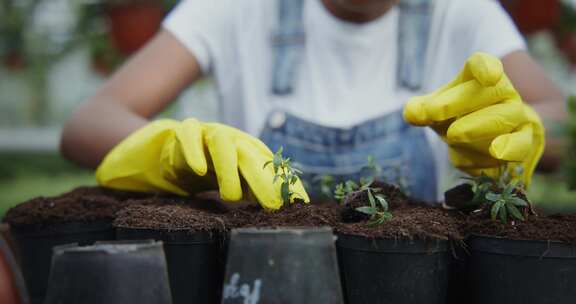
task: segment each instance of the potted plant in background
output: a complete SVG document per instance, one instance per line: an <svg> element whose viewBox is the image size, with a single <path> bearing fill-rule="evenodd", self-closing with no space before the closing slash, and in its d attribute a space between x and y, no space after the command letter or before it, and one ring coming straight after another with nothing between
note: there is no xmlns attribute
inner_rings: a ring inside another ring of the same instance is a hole
<svg viewBox="0 0 576 304"><path fill-rule="evenodd" d="M165 13L164 4L162 0L107 0L105 3L105 11L109 22L111 39L114 45L122 55L129 56L139 49L156 34L160 26Z"/></svg>
<svg viewBox="0 0 576 304"><path fill-rule="evenodd" d="M103 0L82 5L82 15L79 30L86 39L90 47L93 67L96 72L103 76L108 76L128 57L145 45L157 32L166 13L176 5L177 1L171 0Z"/></svg>
<svg viewBox="0 0 576 304"><path fill-rule="evenodd" d="M28 11L26 6L16 4L16 1L10 0L0 2L0 20L3 20L0 23L0 55L5 67L11 70L17 70L23 68L25 63L24 44L24 29L26 24L27 18L26 12Z"/></svg>
<svg viewBox="0 0 576 304"><path fill-rule="evenodd" d="M499 0L503 6L509 13L522 33L529 34L544 30L549 30L555 27L558 23L560 19L561 9L561 0Z"/></svg>

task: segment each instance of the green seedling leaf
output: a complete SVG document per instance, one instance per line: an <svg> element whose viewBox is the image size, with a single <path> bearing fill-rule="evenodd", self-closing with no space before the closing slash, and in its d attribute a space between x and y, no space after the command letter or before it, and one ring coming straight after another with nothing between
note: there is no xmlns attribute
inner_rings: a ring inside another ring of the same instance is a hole
<svg viewBox="0 0 576 304"><path fill-rule="evenodd" d="M355 209L356 211L369 215L374 215L378 213L378 212L377 208L373 207L363 206L364 207L359 207Z"/></svg>
<svg viewBox="0 0 576 304"><path fill-rule="evenodd" d="M511 197L509 200L513 205L521 207L528 207L528 203L524 200L518 197L514 196L515 197Z"/></svg>
<svg viewBox="0 0 576 304"><path fill-rule="evenodd" d="M486 192L485 199L492 202L496 202L501 199L501 195L491 192L487 193Z"/></svg>
<svg viewBox="0 0 576 304"><path fill-rule="evenodd" d="M393 217L392 213L388 212L383 212L383 217L388 220L392 219Z"/></svg>
<svg viewBox="0 0 576 304"><path fill-rule="evenodd" d="M283 149L281 146L278 151L274 155L272 161L269 161L264 164L264 168L265 168L272 163L275 175L272 181L274 184L280 180L282 181L280 189L282 199L284 204L290 203L290 199L294 196L298 197L303 198L301 194L291 191L291 186L295 184L298 180L298 173L299 171L291 167L290 162L290 158L285 159L282 155Z"/></svg>
<svg viewBox="0 0 576 304"><path fill-rule="evenodd" d="M290 198L289 184L287 183L283 183L281 186L281 195L284 202L289 202Z"/></svg>
<svg viewBox="0 0 576 304"><path fill-rule="evenodd" d="M351 192L359 188L358 184L353 181L347 180L349 181L346 181L345 185L347 190L351 191Z"/></svg>
<svg viewBox="0 0 576 304"><path fill-rule="evenodd" d="M365 188L369 187L372 182L373 184L373 180L372 178L362 177L361 176L360 181L361 188Z"/></svg>
<svg viewBox="0 0 576 304"><path fill-rule="evenodd" d="M387 212L379 212L375 215L374 215L370 222L367 224L370 226L378 226L382 225L393 217L391 213Z"/></svg>
<svg viewBox="0 0 576 304"><path fill-rule="evenodd" d="M505 202L502 202L502 205L500 209L499 208L500 212L499 213L502 223L507 224L508 220L508 215L507 208L504 207L505 204L506 206Z"/></svg>
<svg viewBox="0 0 576 304"><path fill-rule="evenodd" d="M294 185L298 181L298 177L296 175L292 175L290 178L290 184Z"/></svg>
<svg viewBox="0 0 576 304"><path fill-rule="evenodd" d="M386 200L383 195L376 195L375 197L381 206L382 206L383 210L387 211L389 209L389 205L387 201Z"/></svg>
<svg viewBox="0 0 576 304"><path fill-rule="evenodd" d="M516 182L512 182L512 183L507 184L504 189L503 194L507 196L511 195L514 191L516 188L517 184Z"/></svg>
<svg viewBox="0 0 576 304"><path fill-rule="evenodd" d="M491 209L491 218L492 220L496 220L497 217L500 209L501 209L503 202L499 201L498 201L494 203Z"/></svg>
<svg viewBox="0 0 576 304"><path fill-rule="evenodd" d="M276 154L273 159L273 161L274 173L277 174L278 170L279 170L283 163L282 160L282 156L277 154Z"/></svg>
<svg viewBox="0 0 576 304"><path fill-rule="evenodd" d="M506 204L507 209L508 211L512 216L513 217L519 220L520 220L524 221L525 219L521 212L518 209L515 205L511 204Z"/></svg>
<svg viewBox="0 0 576 304"><path fill-rule="evenodd" d="M376 208L376 202L374 197L372 193L372 191L368 190L367 191L368 197L371 207Z"/></svg>
<svg viewBox="0 0 576 304"><path fill-rule="evenodd" d="M273 161L268 161L263 165L263 169L264 169L269 166L269 165L273 163Z"/></svg>

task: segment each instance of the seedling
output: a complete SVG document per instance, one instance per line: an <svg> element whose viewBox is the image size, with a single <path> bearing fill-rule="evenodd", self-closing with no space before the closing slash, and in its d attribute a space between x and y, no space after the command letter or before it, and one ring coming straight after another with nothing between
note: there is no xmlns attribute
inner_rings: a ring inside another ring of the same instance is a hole
<svg viewBox="0 0 576 304"><path fill-rule="evenodd" d="M369 206L364 206L356 208L355 210L362 213L370 216L369 225L376 226L383 225L386 221L391 219L392 215L389 211L389 205L383 194L379 193L382 190L378 188L373 188L368 185L361 187L360 191L364 191L367 193L369 204Z"/></svg>
<svg viewBox="0 0 576 304"><path fill-rule="evenodd" d="M334 198L338 200L340 203L344 203L347 197L349 197L353 194L359 191L361 187L355 182L351 180L336 185L334 192Z"/></svg>
<svg viewBox="0 0 576 304"><path fill-rule="evenodd" d="M361 177L359 183L351 180L348 180L343 183L337 184L334 191L334 198L343 203L346 198L353 194L359 192L363 188L368 188L377 178L382 173L382 169L376 162L374 157L370 155L367 160L367 165L363 167L363 170L366 170L370 172L370 175Z"/></svg>
<svg viewBox="0 0 576 304"><path fill-rule="evenodd" d="M493 221L498 219L503 223L507 223L511 220L525 220L525 213L529 211L533 213L531 204L525 197L525 193L524 186L519 182L514 180L509 171L505 166L497 181L493 178L483 175L473 178L469 178L472 182L474 195L472 200L466 206L472 206L476 208L475 212L481 212L485 210L489 210L490 216ZM516 172L519 176L522 172Z"/></svg>
<svg viewBox="0 0 576 304"><path fill-rule="evenodd" d="M273 159L269 161L264 164L263 169L272 164L274 172L273 185L281 179L281 195L284 205L289 204L292 197L295 196L300 196L300 194L295 192L292 190L293 186L297 183L299 179L299 175L302 174L302 171L292 167L290 158L284 158L283 153L283 147L280 147L274 155Z"/></svg>
<svg viewBox="0 0 576 304"><path fill-rule="evenodd" d="M371 170L371 175L367 177L362 177L359 183L349 180L336 186L334 193L334 197L343 204L347 204L360 197L365 193L368 199L367 205L355 208L356 211L366 215L370 216L368 224L371 226L376 226L384 224L388 220L392 218L392 215L389 211L389 205L380 188L372 186L376 178L380 175L381 169L377 164L371 155L368 159L368 163L365 168Z"/></svg>

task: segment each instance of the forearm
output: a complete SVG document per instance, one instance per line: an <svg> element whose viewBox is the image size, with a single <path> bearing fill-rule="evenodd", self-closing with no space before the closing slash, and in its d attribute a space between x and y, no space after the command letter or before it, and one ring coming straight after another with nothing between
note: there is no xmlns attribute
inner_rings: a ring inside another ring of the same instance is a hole
<svg viewBox="0 0 576 304"><path fill-rule="evenodd" d="M566 142L562 132L560 132L567 120L567 111L565 101L561 98L554 99L556 100L535 102L530 105L538 112L542 119L546 128L546 144L543 157L542 158L539 165L539 169L543 171L554 171L560 167L563 156L566 149Z"/></svg>
<svg viewBox="0 0 576 304"><path fill-rule="evenodd" d="M92 100L80 106L64 126L61 141L61 152L64 157L82 166L93 168L97 167L106 154L117 144L127 136L147 123L146 119L136 114L126 107L118 103L100 98Z"/></svg>
<svg viewBox="0 0 576 304"><path fill-rule="evenodd" d="M551 171L557 169L560 163L564 149L562 134L558 134L557 130L563 126L567 118L566 99L564 94L546 75L543 69L530 56L526 51L518 51L505 56L502 60L504 64L505 71L525 102L531 105L541 117L546 129L546 144L544 154L539 166L542 170Z"/></svg>

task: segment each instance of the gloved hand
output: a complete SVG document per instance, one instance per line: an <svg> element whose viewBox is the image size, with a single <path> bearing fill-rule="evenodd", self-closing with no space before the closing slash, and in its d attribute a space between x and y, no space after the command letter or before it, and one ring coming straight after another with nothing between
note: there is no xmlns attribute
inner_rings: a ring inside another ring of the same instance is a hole
<svg viewBox="0 0 576 304"><path fill-rule="evenodd" d="M459 169L473 176L484 174L496 178L502 173L501 169L506 163L513 177L517 170L522 172L521 176L515 175L528 186L536 166L543 153L545 142L543 124L534 110L523 102L521 97L505 74L501 61L496 57L482 53L477 53L470 57L462 71L453 81L429 95L412 98L404 108L404 118L408 123L419 126L430 126L448 143L450 160ZM522 170L518 170L518 166L522 166Z"/></svg>
<svg viewBox="0 0 576 304"><path fill-rule="evenodd" d="M153 122L132 134L113 149L105 158L97 170L96 176L100 185L123 190L151 192L164 191L182 195L188 195L202 191L219 189L221 198L226 201L239 201L253 195L265 209L276 210L282 207L281 182L273 183L274 175L272 166L263 167L265 163L273 158L273 153L259 140L237 129L217 123L202 123L194 119L189 119L182 122L171 120L161 120ZM305 201L309 202L308 195L299 180L292 190Z"/></svg>

